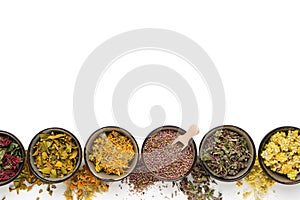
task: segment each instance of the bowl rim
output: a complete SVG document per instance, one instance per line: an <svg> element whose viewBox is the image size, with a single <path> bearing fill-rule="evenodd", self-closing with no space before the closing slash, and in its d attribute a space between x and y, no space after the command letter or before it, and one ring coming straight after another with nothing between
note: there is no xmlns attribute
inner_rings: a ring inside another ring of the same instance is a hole
<svg viewBox="0 0 300 200"><path fill-rule="evenodd" d="M81 145L79 141L75 135L69 131L63 128L57 127L50 127L52 128L48 128L44 129L36 134L32 139L30 143L28 148L27 159L28 165L30 170L34 175L36 177L43 182L46 183L52 184L59 183L63 182L69 179L78 171L81 166L82 160L82 150ZM78 146L78 160L74 169L73 172L67 175L62 178L51 178L43 177L41 173L37 171L39 170L37 168L34 164L34 158L32 157L33 149L34 146L39 139L39 135L45 132L49 132L47 131L53 131L62 132L66 134L71 136L74 140L75 142Z"/></svg>
<svg viewBox="0 0 300 200"><path fill-rule="evenodd" d="M261 167L267 176L271 179L281 184L288 185L294 185L300 183L300 179L295 181L290 180L286 175L280 174L272 171L266 166L265 165L263 161L265 160L261 157L261 154L266 143L267 142L269 141L270 137L279 131L282 131L282 129L293 130L299 130L299 135L300 133L300 128L293 126L281 126L270 131L264 136L260 143L258 151L258 160ZM280 176L281 176L287 180L287 182L282 181L274 177L272 174L276 174Z"/></svg>
<svg viewBox="0 0 300 200"><path fill-rule="evenodd" d="M14 141L18 143L21 149L22 156L22 160L21 160L19 168L16 174L12 177L11 178L4 181L0 181L0 186L3 186L10 183L16 179L21 173L25 165L26 157L26 152L24 147L22 143L15 135L11 133L6 131L0 130L0 135L3 135L8 136L14 140Z"/></svg>
<svg viewBox="0 0 300 200"><path fill-rule="evenodd" d="M249 134L243 129L237 126L233 125L222 125L215 127L208 131L203 137L200 143L199 148L199 153L200 163L206 172L215 179L224 182L234 182L242 179L249 174L255 163L256 157L256 148L253 140ZM205 165L203 160L202 159L202 153L201 151L204 144L204 141L212 134L219 130L225 130L223 129L228 129L237 133L241 135L241 133L245 134L243 135L247 142L251 147L250 146L249 151L251 148L253 149L252 155L249 162L250 162L250 164L247 170L246 169L243 174L242 172L239 176L235 175L237 177L233 178L226 178L229 176L223 177L221 177L216 175Z"/></svg>
<svg viewBox="0 0 300 200"><path fill-rule="evenodd" d="M190 169L182 176L175 179L166 179L165 177L159 176L150 170L149 169L146 164L144 160L143 151L146 142L149 138L149 137L158 132L164 130L177 130L177 133L181 134L185 134L186 132L184 129L174 125L164 125L153 130L148 134L143 142L141 152L141 160L146 168L152 175L158 179L163 181L170 182L181 180L187 176L191 173L197 161L198 154L196 144L193 138L190 138L193 140L190 140L192 147L194 159L193 160L193 164L192 164Z"/></svg>
<svg viewBox="0 0 300 200"><path fill-rule="evenodd" d="M97 178L106 182L113 182L120 181L126 178L134 171L136 167L140 157L139 148L138 144L135 138L130 132L123 128L118 126L105 126L100 128L99 128L92 133L89 137L86 143L85 142L84 150L83 155L84 153L84 159L87 169ZM133 164L128 172L125 173L128 173L120 178L115 179L109 178L105 178L100 176L100 173L94 172L95 171L91 169L90 162L88 158L89 153L88 152L88 146L95 140L92 140L95 135L104 132L102 131L107 129L111 130L121 130L117 132L119 132L124 135L124 131L129 136L128 138L135 144L136 148L135 157L132 159L137 161L133 163Z"/></svg>

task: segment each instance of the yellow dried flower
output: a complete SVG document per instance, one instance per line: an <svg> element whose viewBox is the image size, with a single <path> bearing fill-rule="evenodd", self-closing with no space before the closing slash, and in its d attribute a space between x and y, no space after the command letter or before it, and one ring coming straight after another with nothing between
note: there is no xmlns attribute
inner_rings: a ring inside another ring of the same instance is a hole
<svg viewBox="0 0 300 200"><path fill-rule="evenodd" d="M85 165L82 166L84 167L77 172L76 172L74 176L69 180L64 183L67 185L67 189L64 193L66 200L71 200L76 196L77 196L77 200L81 200L83 199L87 200L91 200L91 196L92 198L96 192L98 193L102 193L108 191L109 187L106 183L101 180L97 179L96 177L92 175Z"/></svg>
<svg viewBox="0 0 300 200"><path fill-rule="evenodd" d="M249 174L242 180L244 181L239 181L235 184L240 187L245 184L242 183L245 182L249 185L252 190L253 191L248 191L244 193L243 194L243 198L247 198L249 195L253 193L254 195L255 200L257 200L261 199L260 196L267 194L270 187L272 187L275 183L275 181L274 181L267 176L262 169L260 165L258 160L258 156L257 156L253 167Z"/></svg>
<svg viewBox="0 0 300 200"><path fill-rule="evenodd" d="M134 158L135 153L132 141L127 137L122 135L115 131L113 131L107 134L105 133L100 134L100 136L94 140L92 148L92 152L89 156L89 160L95 164L95 171L99 172L103 171L108 174L115 174L121 176L129 166L130 161Z"/></svg>
<svg viewBox="0 0 300 200"><path fill-rule="evenodd" d="M289 130L287 134L284 132L278 132L271 136L269 143L266 144L263 151L262 151L261 155L264 160L264 164L269 167L273 171L282 174L286 175L291 180L295 180L300 170L300 137L298 134L298 130Z"/></svg>

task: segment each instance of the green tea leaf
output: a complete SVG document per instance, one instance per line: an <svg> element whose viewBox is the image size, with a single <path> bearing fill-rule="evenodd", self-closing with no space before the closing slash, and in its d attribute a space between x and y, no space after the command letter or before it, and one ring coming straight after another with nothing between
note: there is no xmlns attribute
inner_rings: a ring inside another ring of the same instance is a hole
<svg viewBox="0 0 300 200"><path fill-rule="evenodd" d="M50 168L46 167L42 169L39 170L44 174L50 174Z"/></svg>
<svg viewBox="0 0 300 200"><path fill-rule="evenodd" d="M2 164L2 160L4 156L5 152L6 154L6 149L1 149L0 152L0 164Z"/></svg>
<svg viewBox="0 0 300 200"><path fill-rule="evenodd" d="M13 151L13 150L18 148L19 146L17 143L13 142L11 142L8 149L9 152Z"/></svg>
<svg viewBox="0 0 300 200"><path fill-rule="evenodd" d="M52 135L47 138L47 140L52 140L57 139L63 137L65 137L65 134L58 134L56 135Z"/></svg>
<svg viewBox="0 0 300 200"><path fill-rule="evenodd" d="M76 158L76 157L78 153L77 149L76 151L75 149L71 154L69 158L70 159Z"/></svg>

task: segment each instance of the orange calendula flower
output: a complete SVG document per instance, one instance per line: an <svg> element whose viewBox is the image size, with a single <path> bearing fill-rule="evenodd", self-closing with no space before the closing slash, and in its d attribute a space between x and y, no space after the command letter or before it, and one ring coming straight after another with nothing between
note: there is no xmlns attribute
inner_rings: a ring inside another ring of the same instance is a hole
<svg viewBox="0 0 300 200"><path fill-rule="evenodd" d="M95 193L100 193L107 192L109 188L109 187L106 183L101 180L100 180L93 176L87 168L85 164L82 169L81 169L69 180L64 183L67 185L67 189L64 193L66 200L72 200L76 196L76 200L83 200L83 199L87 200L91 200L92 197L95 196Z"/></svg>
<svg viewBox="0 0 300 200"><path fill-rule="evenodd" d="M127 137L115 131L108 133L103 133L96 139L94 141L92 148L92 152L89 156L89 160L95 164L95 171L99 172L103 171L108 174L115 174L119 176L125 172L125 170L129 168L129 163L134 157L135 153L132 141Z"/></svg>

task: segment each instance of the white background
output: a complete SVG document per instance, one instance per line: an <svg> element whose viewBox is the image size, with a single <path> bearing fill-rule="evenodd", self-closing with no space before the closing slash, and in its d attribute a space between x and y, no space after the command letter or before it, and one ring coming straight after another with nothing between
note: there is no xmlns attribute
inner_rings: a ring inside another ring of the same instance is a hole
<svg viewBox="0 0 300 200"><path fill-rule="evenodd" d="M300 126L299 114L300 110L299 80L300 54L300 4L296 1L209 1L204 2L194 1L179 2L174 0L130 1L117 1L111 0L106 3L95 1L80 2L76 1L52 1L46 4L39 1L0 1L0 129L8 131L18 136L26 148L34 134L45 128L56 126L65 128L80 137L73 116L73 92L76 79L82 64L90 53L104 41L120 33L140 28L160 28L172 30L181 33L198 43L208 54L216 65L223 82L226 98L226 111L224 124L234 124L246 130L253 138L258 148L260 141L267 132L277 127L285 125ZM149 123L147 119L149 109L144 110L143 103L151 106L151 98L144 98L146 93L159 92L162 96L161 106L166 106L167 123L177 125L180 121L180 107L172 94L160 88L151 87L138 90L129 103L130 118L140 126L145 126ZM190 82L199 82L201 92L195 92L201 109L199 126L203 134L208 131L212 114L210 99L201 76L194 78L194 74L190 72ZM111 103L109 98L102 102L96 101L95 112L98 117L100 126L114 125L109 108ZM300 194L300 186L287 186L277 185L273 194L265 199L286 199ZM240 199L233 184L222 184L218 186L224 193L224 199ZM6 187L0 187L0 197L8 193ZM155 63L165 62L164 57L157 55ZM118 186L110 193L104 197L115 197ZM32 199L32 193L22 193L22 198ZM55 192L55 199L63 199L60 192ZM104 87L109 95L114 88ZM8 194L7 199L16 199L12 194ZM127 193L119 191L119 198ZM113 71L106 76L114 78ZM145 197L151 199L151 190ZM101 99L97 92L94 100ZM200 143L201 135L195 140Z"/></svg>

